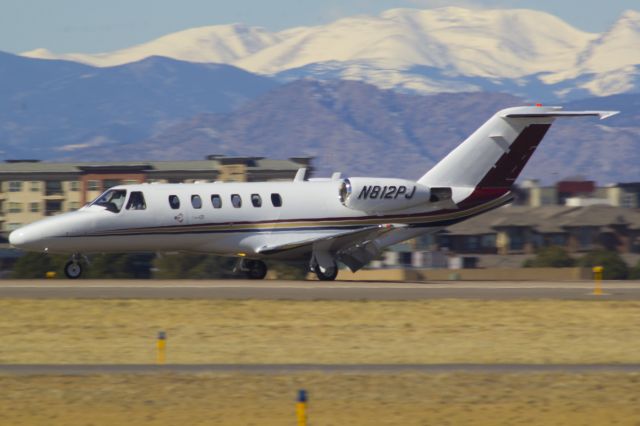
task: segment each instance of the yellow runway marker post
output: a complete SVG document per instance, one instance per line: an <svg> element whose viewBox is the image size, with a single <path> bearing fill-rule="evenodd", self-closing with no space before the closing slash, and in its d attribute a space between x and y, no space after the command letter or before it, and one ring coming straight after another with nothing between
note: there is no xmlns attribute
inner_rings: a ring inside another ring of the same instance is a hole
<svg viewBox="0 0 640 426"><path fill-rule="evenodd" d="M601 266L594 266L592 270L593 272L594 282L595 286L594 288L593 295L594 295L598 296L603 295L602 286L603 269L605 269Z"/></svg>
<svg viewBox="0 0 640 426"><path fill-rule="evenodd" d="M157 351L156 364L164 364L166 360L166 332L159 330L157 340Z"/></svg>
<svg viewBox="0 0 640 426"><path fill-rule="evenodd" d="M299 390L297 402L296 406L297 424L299 426L307 426L307 394L306 390Z"/></svg>

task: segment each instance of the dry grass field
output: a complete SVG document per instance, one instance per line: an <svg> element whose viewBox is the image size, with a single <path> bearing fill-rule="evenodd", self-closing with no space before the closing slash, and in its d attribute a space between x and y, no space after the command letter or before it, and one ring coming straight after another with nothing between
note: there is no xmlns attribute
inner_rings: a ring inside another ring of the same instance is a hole
<svg viewBox="0 0 640 426"><path fill-rule="evenodd" d="M167 331L167 363L579 363L640 362L640 301L563 301L545 300L521 301L443 300L404 301L244 301L218 300L6 300L0 300L0 363L155 363L155 341L158 330Z"/></svg>
<svg viewBox="0 0 640 426"><path fill-rule="evenodd" d="M527 300L523 301L439 300L411 301L236 301L214 300L0 300L0 363L155 363L155 339L158 329L168 332L167 363L640 363L640 302ZM514 374L480 373L323 374L317 373L267 374L220 373L210 374L166 374L71 376L41 375L24 376L0 375L0 425L243 425L274 425L295 424L295 394L300 387L310 391L309 425L640 425L640 374L608 373L530 373Z"/></svg>
<svg viewBox="0 0 640 426"><path fill-rule="evenodd" d="M305 374L292 376L206 374L202 375L128 375L73 377L0 377L0 424L15 426L190 425L252 425L271 426L296 424L295 399L297 388L307 388L309 395L308 424L313 426L372 425L545 425L637 425L640 420L640 376L636 374L552 374L505 375L501 374L410 374L393 375Z"/></svg>

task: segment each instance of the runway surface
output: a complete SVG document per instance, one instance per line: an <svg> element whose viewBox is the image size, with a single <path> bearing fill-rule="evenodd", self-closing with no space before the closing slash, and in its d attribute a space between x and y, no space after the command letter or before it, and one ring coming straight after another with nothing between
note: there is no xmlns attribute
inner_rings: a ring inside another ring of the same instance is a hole
<svg viewBox="0 0 640 426"><path fill-rule="evenodd" d="M640 364L179 364L163 365L141 364L103 364L81 365L41 364L0 364L0 375L91 375L114 374L155 374L162 373L185 374L220 373L269 374L314 373L349 374L388 374L411 373L494 373L509 374L532 373L571 373L575 374L588 373L640 373Z"/></svg>
<svg viewBox="0 0 640 426"><path fill-rule="evenodd" d="M419 283L397 282L366 282L338 281L329 283L316 281L292 281L270 280L263 281L233 280L200 281L194 280L0 280L0 298L63 299L67 298L94 299L99 298L114 299L233 299L296 300L413 300L451 298L496 300L529 299L600 300L640 300L640 281L605 281L602 285L604 295L598 296L593 294L594 282L476 282L448 281Z"/></svg>

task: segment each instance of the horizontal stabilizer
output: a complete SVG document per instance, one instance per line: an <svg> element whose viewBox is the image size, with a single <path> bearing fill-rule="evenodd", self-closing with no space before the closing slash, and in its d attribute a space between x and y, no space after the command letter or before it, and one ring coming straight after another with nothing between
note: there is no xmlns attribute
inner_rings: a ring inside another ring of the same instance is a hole
<svg viewBox="0 0 640 426"><path fill-rule="evenodd" d="M524 112L512 113L508 113L502 116L508 118L540 118L549 117L553 118L568 117L581 117L596 116L603 120L615 115L619 113L619 111L559 111Z"/></svg>

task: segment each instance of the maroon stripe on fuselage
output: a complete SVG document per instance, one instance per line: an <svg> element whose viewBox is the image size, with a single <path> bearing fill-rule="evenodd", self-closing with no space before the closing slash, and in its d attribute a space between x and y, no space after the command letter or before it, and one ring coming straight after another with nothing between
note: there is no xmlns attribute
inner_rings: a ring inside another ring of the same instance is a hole
<svg viewBox="0 0 640 426"><path fill-rule="evenodd" d="M510 192L510 188L486 188L476 187L472 193L466 198L458 204L459 208L463 210L471 208L491 201L501 197Z"/></svg>

